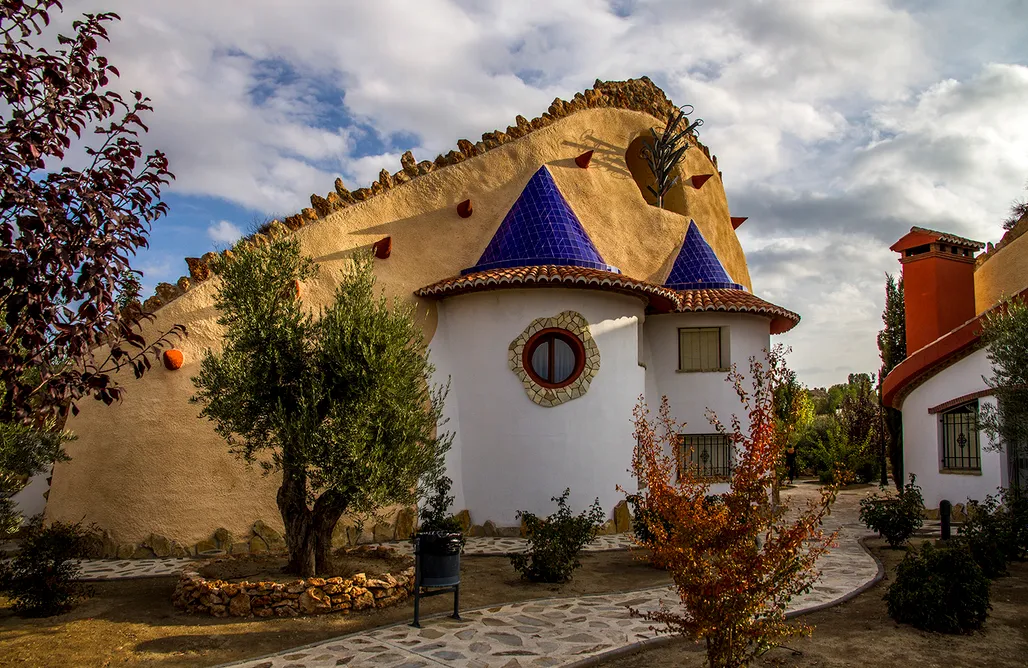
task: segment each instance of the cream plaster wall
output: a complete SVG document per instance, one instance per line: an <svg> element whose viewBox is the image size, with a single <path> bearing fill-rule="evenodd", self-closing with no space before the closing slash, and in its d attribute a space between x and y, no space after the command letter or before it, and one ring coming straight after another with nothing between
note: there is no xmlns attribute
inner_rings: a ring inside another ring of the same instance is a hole
<svg viewBox="0 0 1028 668"><path fill-rule="evenodd" d="M415 289L450 276L475 263L504 216L534 172L545 163L604 258L631 277L660 282L666 277L692 216L735 282L751 286L744 256L731 225L721 178L713 177L699 190L680 184L689 217L648 206L626 166L624 154L630 142L656 123L644 113L615 109L587 109L467 161L435 171L299 229L295 235L323 269L319 276L302 287L302 298L314 308L329 302L351 252L390 234L393 240L392 257L376 262L376 273L385 294L407 300ZM212 303L217 280L203 282L158 311L156 323L143 331L149 337L177 322L186 326L190 336L177 345L185 354L185 365L174 373L158 367L138 381L125 372L117 378L127 391L125 401L113 407L83 401L80 415L67 424L80 438L67 448L73 461L56 466L46 513L50 519L95 521L122 542L140 541L153 531L188 544L207 537L219 526L244 535L256 518L280 526L275 500L277 477L263 477L232 456L208 423L197 418L198 408L187 401L194 391L191 382L204 349L219 347L221 332ZM717 171L700 150L688 150L682 168L684 176ZM429 337L435 332L436 304L424 301L418 305ZM455 213L456 203L469 198L474 202L474 216L464 220ZM589 169L578 169L572 158L589 149L596 151Z"/></svg>
<svg viewBox="0 0 1028 668"><path fill-rule="evenodd" d="M608 514L623 497L615 487L632 485L629 468L633 449L631 411L644 388L643 370L637 360L637 324L645 305L637 298L601 292L585 292L557 289L491 291L449 298L440 305L439 332L448 341L459 410L458 432L462 434L460 469L448 472L460 486L474 523L492 520L501 526L517 526L516 511L522 509L547 516L555 508L550 499L570 487L570 504L577 512L597 498ZM520 380L508 367L508 345L536 318L554 316L569 309L585 316L600 353L600 369L584 396L553 407L541 407L529 399Z"/></svg>
<svg viewBox="0 0 1028 668"><path fill-rule="evenodd" d="M926 507L937 508L941 500L947 499L953 503L965 503L968 498L982 500L986 494L995 494L998 488L1007 483L1007 465L1005 452L986 451L986 447L990 442L984 432L981 433L981 475L940 473L942 454L939 430L940 415L928 413L928 409L959 397L988 388L982 378L992 373L985 349L980 349L957 363L940 371L910 393L902 403L904 446L904 475L915 474L922 491ZM980 406L996 401L992 396L979 399Z"/></svg>
<svg viewBox="0 0 1028 668"><path fill-rule="evenodd" d="M1028 288L1028 234L1023 234L997 251L975 270L974 279L976 313L982 313L1001 301L1014 295Z"/></svg>

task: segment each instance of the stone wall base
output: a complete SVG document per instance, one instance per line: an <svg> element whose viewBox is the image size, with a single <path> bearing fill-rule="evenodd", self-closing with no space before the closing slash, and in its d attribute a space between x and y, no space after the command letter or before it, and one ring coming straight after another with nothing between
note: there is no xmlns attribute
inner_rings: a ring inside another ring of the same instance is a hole
<svg viewBox="0 0 1028 668"><path fill-rule="evenodd" d="M403 600L412 593L414 584L414 566L371 580L363 572L346 579L340 577L300 579L289 583L257 582L228 583L222 580L209 580L201 576L199 571L202 567L226 559L222 557L199 564L194 568L183 572L173 594L172 601L176 608L187 612L222 617L289 617L336 612L347 614L351 611L386 607ZM397 555L395 548L362 546L348 550L345 554L364 554L375 553Z"/></svg>

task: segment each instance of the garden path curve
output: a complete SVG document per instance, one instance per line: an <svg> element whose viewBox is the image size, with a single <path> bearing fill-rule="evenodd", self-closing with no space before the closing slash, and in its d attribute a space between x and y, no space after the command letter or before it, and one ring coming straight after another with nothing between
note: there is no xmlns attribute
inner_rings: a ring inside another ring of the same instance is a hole
<svg viewBox="0 0 1028 668"><path fill-rule="evenodd" d="M658 636L644 619L630 616L629 607L648 612L659 607L662 600L672 605L676 597L672 588L663 587L614 594L527 601L462 612L462 621L440 616L425 619L421 630L404 624L374 629L286 651L266 657L228 665L237 668L319 668L331 666L402 668L449 666L463 668L502 668L571 666L594 661L608 654L625 651L654 640ZM825 524L828 531L839 529L838 546L818 563L823 574L810 592L789 604L790 616L837 604L868 588L882 577L880 565L859 542L868 532L857 520L859 499L871 490L843 493ZM815 493L815 485L803 484L788 493L796 502Z"/></svg>

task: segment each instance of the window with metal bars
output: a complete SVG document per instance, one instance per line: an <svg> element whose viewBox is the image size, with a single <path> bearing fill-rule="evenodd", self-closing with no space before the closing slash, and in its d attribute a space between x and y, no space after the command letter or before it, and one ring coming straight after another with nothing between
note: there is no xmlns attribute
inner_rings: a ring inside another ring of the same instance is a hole
<svg viewBox="0 0 1028 668"><path fill-rule="evenodd" d="M727 479L731 476L733 462L731 442L724 434L679 434L679 451L678 459L680 467L683 471L686 467L699 477Z"/></svg>
<svg viewBox="0 0 1028 668"><path fill-rule="evenodd" d="M981 471L981 456L978 417L978 401L975 400L952 409L941 414L942 468L952 470Z"/></svg>

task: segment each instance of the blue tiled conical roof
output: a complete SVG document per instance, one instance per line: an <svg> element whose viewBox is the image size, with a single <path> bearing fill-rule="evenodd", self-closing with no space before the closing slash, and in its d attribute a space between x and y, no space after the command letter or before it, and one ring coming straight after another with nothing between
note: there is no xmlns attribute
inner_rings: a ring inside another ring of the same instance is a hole
<svg viewBox="0 0 1028 668"><path fill-rule="evenodd" d="M543 166L532 177L505 217L476 265L461 272L465 274L499 268L549 265L578 266L620 273L618 269L605 263L575 214L555 183L547 168Z"/></svg>
<svg viewBox="0 0 1028 668"><path fill-rule="evenodd" d="M744 290L743 286L733 282L710 246L705 240L694 221L690 222L684 241L667 280L664 285L676 290L713 288Z"/></svg>

